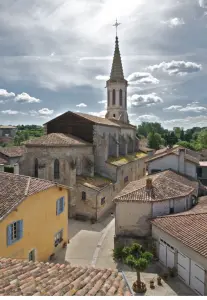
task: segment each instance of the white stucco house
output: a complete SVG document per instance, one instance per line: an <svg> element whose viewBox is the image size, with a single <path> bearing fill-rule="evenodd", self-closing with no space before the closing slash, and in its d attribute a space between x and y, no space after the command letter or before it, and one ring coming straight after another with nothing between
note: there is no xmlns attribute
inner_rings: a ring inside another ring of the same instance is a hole
<svg viewBox="0 0 207 300"><path fill-rule="evenodd" d="M199 185L197 180L187 178L170 169L162 172L145 177L144 178L130 183L114 198L115 206L115 233L116 237L146 237L151 235L151 219L155 217L160 216L187 211L196 204Z"/></svg>
<svg viewBox="0 0 207 300"><path fill-rule="evenodd" d="M171 169L183 174L190 176L196 179L197 179L197 169L199 165L199 158L200 154L194 151L189 150L182 147L176 147L172 149L168 149L164 152L160 154L157 154L152 157L146 161L147 166L148 174L152 174L161 171L168 169Z"/></svg>
<svg viewBox="0 0 207 300"><path fill-rule="evenodd" d="M199 295L207 295L207 198L206 196L199 199L199 203L187 212L155 218L152 222L152 236L157 242L157 254L161 263L165 266L171 268L176 267L178 276Z"/></svg>

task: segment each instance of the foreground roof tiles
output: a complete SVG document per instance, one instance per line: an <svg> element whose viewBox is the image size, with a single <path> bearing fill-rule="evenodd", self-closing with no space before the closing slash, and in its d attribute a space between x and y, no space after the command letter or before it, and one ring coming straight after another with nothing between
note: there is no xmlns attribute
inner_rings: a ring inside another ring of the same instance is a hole
<svg viewBox="0 0 207 300"><path fill-rule="evenodd" d="M27 141L25 144L27 146L58 146L56 147L65 146L84 146L91 145L91 144L86 142L81 139L68 134L58 133L50 133L50 134L42 136L42 137Z"/></svg>
<svg viewBox="0 0 207 300"><path fill-rule="evenodd" d="M21 175L16 175L12 173L0 172L0 220L3 218L28 196L32 195L56 185L55 183L50 181Z"/></svg>
<svg viewBox="0 0 207 300"><path fill-rule="evenodd" d="M0 258L0 296L10 295L15 296L19 295L28 296L64 296L111 296L117 295L118 296L131 295L124 279L121 274L116 271L109 269L96 269L92 267L73 267L68 264L58 264L38 262L29 262L21 260L6 258Z"/></svg>
<svg viewBox="0 0 207 300"><path fill-rule="evenodd" d="M204 256L207 257L207 197L195 206L195 207L188 211L178 214L160 217L157 218L152 221L152 224L170 235L175 238L179 240L185 245L191 248L195 251Z"/></svg>
<svg viewBox="0 0 207 300"><path fill-rule="evenodd" d="M168 170L148 176L136 181L131 182L115 197L114 202L134 202L138 201L147 202L155 202L187 196L192 192L198 187L198 182L194 180L187 179L186 177L180 175L176 172L171 170ZM147 190L146 186L146 182L147 178L152 178L152 188Z"/></svg>
<svg viewBox="0 0 207 300"><path fill-rule="evenodd" d="M0 153L1 153L6 156L9 157L20 157L24 154L26 150L24 146L15 146L11 147L0 147Z"/></svg>

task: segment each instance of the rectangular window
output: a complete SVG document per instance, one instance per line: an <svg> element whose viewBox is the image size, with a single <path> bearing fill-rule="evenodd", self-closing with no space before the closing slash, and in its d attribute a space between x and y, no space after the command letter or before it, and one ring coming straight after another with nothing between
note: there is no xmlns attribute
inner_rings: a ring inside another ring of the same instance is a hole
<svg viewBox="0 0 207 300"><path fill-rule="evenodd" d="M57 215L61 214L64 210L64 204L65 206L64 197L62 197L56 201L56 215Z"/></svg>
<svg viewBox="0 0 207 300"><path fill-rule="evenodd" d="M104 205L105 203L105 197L101 198L101 205Z"/></svg>
<svg viewBox="0 0 207 300"><path fill-rule="evenodd" d="M124 183L127 183L128 181L128 177L127 175L124 179Z"/></svg>
<svg viewBox="0 0 207 300"><path fill-rule="evenodd" d="M55 234L54 239L54 246L57 247L59 243L60 244L63 240L63 229L61 230Z"/></svg>
<svg viewBox="0 0 207 300"><path fill-rule="evenodd" d="M86 192L83 191L82 194L82 200L86 200Z"/></svg>
<svg viewBox="0 0 207 300"><path fill-rule="evenodd" d="M21 239L23 235L23 220L18 220L20 221L13 222L12 224L8 225L7 230L7 245L10 245L17 241Z"/></svg>
<svg viewBox="0 0 207 300"><path fill-rule="evenodd" d="M174 207L170 207L170 214L173 214L174 212Z"/></svg>

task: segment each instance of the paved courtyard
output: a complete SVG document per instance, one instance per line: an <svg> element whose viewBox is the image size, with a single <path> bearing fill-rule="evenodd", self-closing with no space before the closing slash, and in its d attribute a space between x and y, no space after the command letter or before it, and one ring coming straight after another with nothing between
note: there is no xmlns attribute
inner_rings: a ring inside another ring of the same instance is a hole
<svg viewBox="0 0 207 300"><path fill-rule="evenodd" d="M55 262L60 263L67 262L75 266L90 266L102 268L110 268L117 269L124 272L125 275L130 287L136 279L136 273L132 271L126 266L121 264L117 265L113 260L112 255L112 251L114 247L115 221L114 217L109 214L109 215L95 224L91 224L90 222L73 220L74 219L69 219L69 237L70 243L68 244L66 249L61 249L57 255ZM145 272L141 273L141 280L147 284L147 291L144 296L170 296L177 295L182 296L195 295L193 291L189 288L178 278L170 278L166 281L163 281L162 286L158 286L156 281L157 275L162 273L162 266L158 263L153 263ZM155 282L155 289L150 289L149 283L152 278Z"/></svg>

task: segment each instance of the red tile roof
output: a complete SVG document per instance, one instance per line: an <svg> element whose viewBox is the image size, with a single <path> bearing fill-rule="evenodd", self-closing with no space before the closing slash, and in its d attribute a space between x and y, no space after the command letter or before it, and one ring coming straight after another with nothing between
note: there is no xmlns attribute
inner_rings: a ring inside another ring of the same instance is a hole
<svg viewBox="0 0 207 300"><path fill-rule="evenodd" d="M12 173L0 172L0 221L22 202L26 197L47 189L51 187L56 185L56 183L46 180L20 175L17 175Z"/></svg>
<svg viewBox="0 0 207 300"><path fill-rule="evenodd" d="M11 147L0 147L0 153L1 153L6 156L9 157L21 157L26 151L25 147L23 146L15 146Z"/></svg>
<svg viewBox="0 0 207 300"><path fill-rule="evenodd" d="M183 197L188 195L195 190L198 186L198 182L194 180L187 179L187 178L178 174L178 173L171 170L167 170L165 171L148 176L136 181L131 182L115 197L114 202L132 202L136 201L149 202L155 202ZM146 188L146 179L151 177L152 181L152 189L150 190Z"/></svg>
<svg viewBox="0 0 207 300"><path fill-rule="evenodd" d="M29 262L21 260L6 258L0 258L0 296L4 296L8 295L13 296L63 296L118 296L131 295L130 292L122 275L115 270L107 269L98 269L91 267L73 267L68 264L58 264L38 262Z"/></svg>
<svg viewBox="0 0 207 300"><path fill-rule="evenodd" d="M9 162L7 160L0 157L0 164L7 164Z"/></svg>
<svg viewBox="0 0 207 300"><path fill-rule="evenodd" d="M188 211L181 213L173 215L158 217L151 221L153 225L167 233L195 251L204 256L207 257L207 197L200 202L202 203L198 203L195 207Z"/></svg>
<svg viewBox="0 0 207 300"><path fill-rule="evenodd" d="M26 142L25 143L26 146L48 146L46 147L52 146L61 147L61 146L65 147L72 146L92 146L90 143L86 142L79 138L68 134L58 133L50 133L50 134L42 136L38 138L33 139Z"/></svg>

